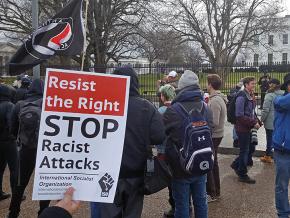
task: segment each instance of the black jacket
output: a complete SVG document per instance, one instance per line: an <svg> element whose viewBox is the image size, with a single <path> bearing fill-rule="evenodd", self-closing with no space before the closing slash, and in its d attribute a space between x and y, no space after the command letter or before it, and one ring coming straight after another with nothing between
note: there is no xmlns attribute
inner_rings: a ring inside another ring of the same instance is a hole
<svg viewBox="0 0 290 218"><path fill-rule="evenodd" d="M1 141L4 142L9 141L14 139L13 135L9 133L9 128L11 125L11 117L14 106L15 105L11 102L12 98L12 88L9 87L9 86L1 84L0 87L0 143Z"/></svg>
<svg viewBox="0 0 290 218"><path fill-rule="evenodd" d="M14 103L16 103L21 100L24 100L26 95L28 92L28 88L24 87L21 87L17 89L16 92L14 99Z"/></svg>
<svg viewBox="0 0 290 218"><path fill-rule="evenodd" d="M258 84L260 85L260 88L262 92L267 92L267 91L269 88L269 80L267 76L262 76L259 80Z"/></svg>
<svg viewBox="0 0 290 218"><path fill-rule="evenodd" d="M123 67L117 68L114 72L114 74L121 75L130 76L131 80L130 87L130 94L128 106L128 112L124 146L120 174L120 178L129 178L140 177L144 175L144 171L146 163L148 146L151 145L161 144L165 136L163 123L162 118L153 104L148 101L141 98L138 91L139 87L139 83L137 75L131 67Z"/></svg>
<svg viewBox="0 0 290 218"><path fill-rule="evenodd" d="M37 79L32 82L32 83L27 94L26 95L24 102L33 102L42 98L43 98L43 96L44 84L42 80L38 79ZM11 121L11 128L10 130L12 134L16 137L17 137L19 126L19 121L18 117L20 110L20 106L22 102L23 101L18 101L20 102L17 102L12 112Z"/></svg>
<svg viewBox="0 0 290 218"><path fill-rule="evenodd" d="M173 171L173 176L176 178L185 178L190 176L179 167L179 161L176 156L171 156L175 154L176 148L179 149L182 147L183 140L183 136L180 130L182 127L182 119L180 115L171 107L169 107L164 114L163 118L166 130L166 134L168 137L166 143L166 153L168 160L168 162L171 167ZM180 91L172 103L172 105L178 102L182 104L188 112L194 108L198 108L201 109L202 107L203 94L199 87L200 86L191 86L187 87ZM208 124L210 128L213 128L213 117L212 112L208 107L207 119L208 117Z"/></svg>
<svg viewBox="0 0 290 218"><path fill-rule="evenodd" d="M49 207L44 210L38 217L39 218L72 218L72 216L64 209L59 207L53 206L54 207Z"/></svg>

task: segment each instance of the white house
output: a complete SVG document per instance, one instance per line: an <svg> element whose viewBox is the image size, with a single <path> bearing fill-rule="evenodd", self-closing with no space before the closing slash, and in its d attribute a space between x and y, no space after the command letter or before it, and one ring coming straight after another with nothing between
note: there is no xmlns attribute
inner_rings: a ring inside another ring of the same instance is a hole
<svg viewBox="0 0 290 218"><path fill-rule="evenodd" d="M14 55L17 50L17 46L14 45L14 44L7 42L0 42L0 66L3 66L7 64L9 60L12 56L13 55Z"/></svg>
<svg viewBox="0 0 290 218"><path fill-rule="evenodd" d="M139 74L147 74L150 72L150 68L149 64L150 64L149 60L146 58L138 57L140 58L126 58L118 60L118 62L112 59L109 60L108 64L107 64L109 68L108 67L109 72L111 67L112 69L111 68L112 71L114 67L119 66L130 65L135 68L136 73ZM152 64L154 65L158 63L166 63L163 61L159 60L155 60ZM157 73L157 71L159 70L152 66L151 73Z"/></svg>
<svg viewBox="0 0 290 218"><path fill-rule="evenodd" d="M0 74L5 75L7 74L6 70L8 69L3 66L7 65L10 59L15 53L17 50L17 46L11 43L7 42L0 42Z"/></svg>
<svg viewBox="0 0 290 218"><path fill-rule="evenodd" d="M281 32L270 33L256 37L250 45L242 51L244 58L238 57L246 62L253 63L256 67L263 63L267 63L271 64L277 62L284 64L290 62L290 19L290 15L286 15L286 16L279 19L284 19L286 24L289 28L287 28Z"/></svg>

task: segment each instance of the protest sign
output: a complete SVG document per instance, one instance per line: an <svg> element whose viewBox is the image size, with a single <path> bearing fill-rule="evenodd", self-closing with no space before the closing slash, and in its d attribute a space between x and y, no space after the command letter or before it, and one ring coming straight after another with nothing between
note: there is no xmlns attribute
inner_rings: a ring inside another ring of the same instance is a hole
<svg viewBox="0 0 290 218"><path fill-rule="evenodd" d="M65 191L70 187L75 187L74 199L84 201L103 202L112 203L114 199L120 168L122 156L126 125L130 81L129 77L85 72L79 72L55 69L47 69L43 103L39 134L33 193L33 200L54 200L61 199Z"/></svg>

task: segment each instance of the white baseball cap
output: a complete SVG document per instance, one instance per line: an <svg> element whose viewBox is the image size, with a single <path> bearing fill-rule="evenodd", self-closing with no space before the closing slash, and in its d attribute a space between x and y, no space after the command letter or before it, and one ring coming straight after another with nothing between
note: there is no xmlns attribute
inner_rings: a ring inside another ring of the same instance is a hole
<svg viewBox="0 0 290 218"><path fill-rule="evenodd" d="M177 72L176 71L173 71L169 72L169 73L167 77L171 77L175 78L177 76Z"/></svg>

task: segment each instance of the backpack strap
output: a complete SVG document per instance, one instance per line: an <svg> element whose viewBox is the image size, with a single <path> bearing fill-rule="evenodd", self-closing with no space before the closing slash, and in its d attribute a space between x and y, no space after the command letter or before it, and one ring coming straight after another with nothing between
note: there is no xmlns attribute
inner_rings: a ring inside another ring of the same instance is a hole
<svg viewBox="0 0 290 218"><path fill-rule="evenodd" d="M183 105L179 102L178 102L173 105L172 106L173 109L184 119L188 119L190 116L189 112L187 111Z"/></svg>

